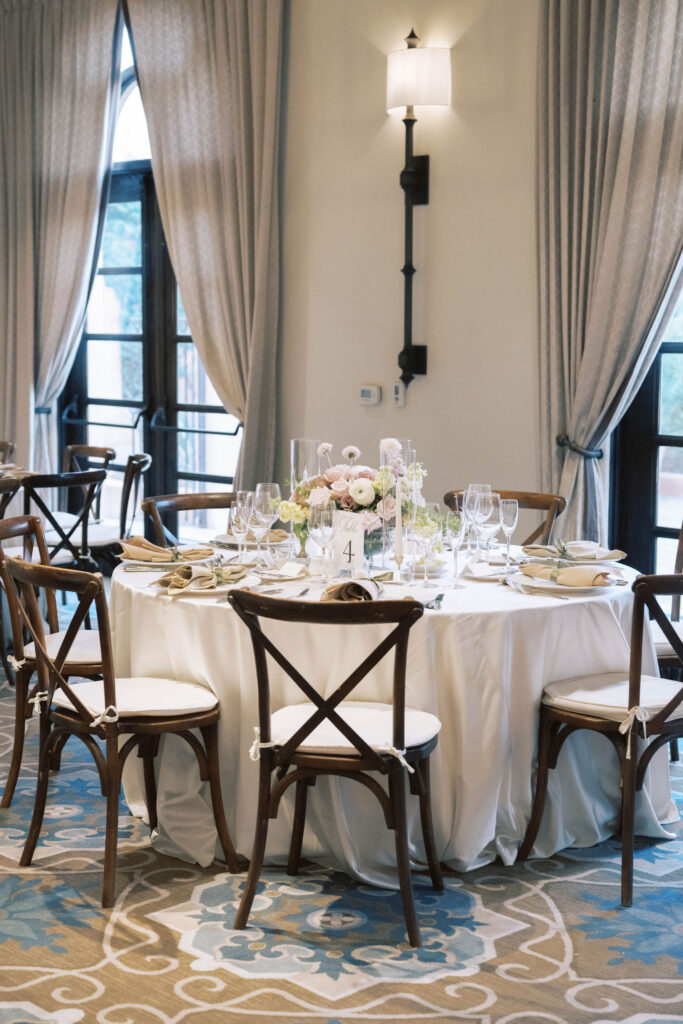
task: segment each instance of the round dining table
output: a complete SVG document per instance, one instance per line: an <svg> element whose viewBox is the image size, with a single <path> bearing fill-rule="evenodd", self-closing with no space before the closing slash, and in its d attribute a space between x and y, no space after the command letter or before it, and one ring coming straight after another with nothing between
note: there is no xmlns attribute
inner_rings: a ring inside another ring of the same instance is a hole
<svg viewBox="0 0 683 1024"><path fill-rule="evenodd" d="M438 745L431 757L432 799L436 845L442 863L464 872L498 859L513 864L530 816L539 704L543 688L552 681L592 673L628 671L633 594L628 584L557 597L542 591L523 593L498 583L462 579L460 588L438 587L445 595L440 607L426 611L411 631L408 657L406 705L437 715L442 724ZM238 852L249 857L255 820L259 766L249 755L258 718L256 681L250 634L227 601L223 590L170 596L154 584L161 570L129 571L121 564L112 575L110 614L117 676L160 676L195 682L210 688L220 700L220 774L227 820ZM568 738L556 771L551 772L544 817L532 856L548 857L569 846L590 847L614 833L619 819L620 791L616 751L602 736L582 731ZM368 883L397 887L393 837L372 794L347 779L320 778L310 791L303 855L323 865L332 865ZM194 754L180 738L164 736L158 756L158 827L151 842L159 851L207 866L217 855L217 841L207 784L200 781ZM322 694L328 695L380 640L382 626L346 627L268 622L266 632ZM668 839L665 824L678 818L669 787L667 748L654 757L637 800L636 832ZM293 794L288 794L269 830L267 861L286 861L293 813ZM392 665L386 658L366 680L354 699L391 701ZM271 660L271 710L301 700L301 693ZM130 758L124 773L124 795L133 814L146 815L139 766ZM424 863L417 799L408 797L411 856L418 865ZM657 675L654 647L646 636L643 670ZM325 584L309 576L307 600L317 600ZM300 581L284 585L281 598L301 591ZM415 586L404 591L424 601L428 595ZM401 596L401 587L386 586L386 596ZM624 569L630 583L637 573Z"/></svg>

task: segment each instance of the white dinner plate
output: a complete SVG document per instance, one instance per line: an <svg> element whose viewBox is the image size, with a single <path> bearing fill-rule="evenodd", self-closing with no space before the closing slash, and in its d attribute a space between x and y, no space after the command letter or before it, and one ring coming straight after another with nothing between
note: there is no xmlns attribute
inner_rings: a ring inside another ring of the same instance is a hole
<svg viewBox="0 0 683 1024"><path fill-rule="evenodd" d="M597 585L580 587L563 585L552 581L530 576L518 572L508 576L509 583L514 586L518 585L527 589L540 592L553 593L574 594L578 595L604 593L622 584L611 584L607 586L601 586Z"/></svg>

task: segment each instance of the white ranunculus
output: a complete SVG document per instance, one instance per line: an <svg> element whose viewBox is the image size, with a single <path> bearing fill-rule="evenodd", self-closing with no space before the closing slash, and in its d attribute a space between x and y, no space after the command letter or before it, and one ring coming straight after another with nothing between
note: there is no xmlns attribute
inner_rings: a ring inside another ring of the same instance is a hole
<svg viewBox="0 0 683 1024"><path fill-rule="evenodd" d="M375 490L372 481L364 477L360 477L350 483L349 488L349 494L358 505L363 506L369 506L375 499Z"/></svg>

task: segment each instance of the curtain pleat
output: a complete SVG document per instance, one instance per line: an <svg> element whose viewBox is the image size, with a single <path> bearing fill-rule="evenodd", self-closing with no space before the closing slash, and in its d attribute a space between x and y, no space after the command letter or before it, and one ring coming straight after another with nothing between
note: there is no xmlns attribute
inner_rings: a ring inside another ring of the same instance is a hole
<svg viewBox="0 0 683 1024"><path fill-rule="evenodd" d="M154 177L163 226L193 340L210 379L225 408L243 422L244 428L237 478L238 485L248 487L272 479L275 451L276 363L279 293L278 268L278 153L282 19L282 0L202 0L189 4L184 0L128 0L127 11L142 99L148 123Z"/></svg>
<svg viewBox="0 0 683 1024"><path fill-rule="evenodd" d="M683 5L676 0L543 0L539 40L538 139L539 320L544 487L567 497L568 506L558 526L564 536L606 540L608 504L608 440L647 374L683 284ZM602 460L587 454L602 449Z"/></svg>
<svg viewBox="0 0 683 1024"><path fill-rule="evenodd" d="M54 402L64 385L81 333L91 276L101 196L106 185L107 153L119 81L112 68L118 0L52 0L48 3L25 0L4 0L0 8L0 132L3 142L0 158L0 244L7 273L0 278L0 359L6 370L2 383L2 412L0 416L1 435L16 442L18 460L43 472L56 467L56 430ZM34 409L51 408L51 414L38 413L34 419Z"/></svg>

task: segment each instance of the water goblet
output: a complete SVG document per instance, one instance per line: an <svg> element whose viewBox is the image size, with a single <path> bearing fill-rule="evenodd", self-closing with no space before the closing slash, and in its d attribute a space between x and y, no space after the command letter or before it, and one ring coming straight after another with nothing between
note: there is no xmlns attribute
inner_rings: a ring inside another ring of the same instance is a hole
<svg viewBox="0 0 683 1024"><path fill-rule="evenodd" d="M331 561L330 546L334 536L335 528L335 521L334 512L336 507L333 502L321 505L314 506L310 509L309 518L309 533L321 548L324 573L327 583L331 577Z"/></svg>
<svg viewBox="0 0 683 1024"><path fill-rule="evenodd" d="M463 495L462 509L465 516L468 527L468 551L472 551L472 537L475 541L475 557L478 556L479 546L477 526L480 521L480 510L478 500L480 495L491 494L491 485L487 484L475 484L469 484Z"/></svg>
<svg viewBox="0 0 683 1024"><path fill-rule="evenodd" d="M272 560L271 541L271 530L274 523L278 518L278 511L281 498L279 485L276 483L258 483L256 489L254 499L254 506L266 517L268 524L268 531L266 537L266 557L269 564Z"/></svg>
<svg viewBox="0 0 683 1024"><path fill-rule="evenodd" d="M506 537L506 567L510 567L510 551L511 537L516 527L518 520L518 501L515 499L501 499L500 504L500 519L501 527Z"/></svg>
<svg viewBox="0 0 683 1024"><path fill-rule="evenodd" d="M415 528L416 539L424 552L424 563L423 580L425 589L429 588L428 571L430 559L436 544L442 534L442 522L441 511L438 503L427 502L417 510Z"/></svg>
<svg viewBox="0 0 683 1024"><path fill-rule="evenodd" d="M485 545L485 558L487 565L490 564L490 547L491 541L500 528L500 496L494 493L480 495L479 515L480 521L477 525L477 529Z"/></svg>

